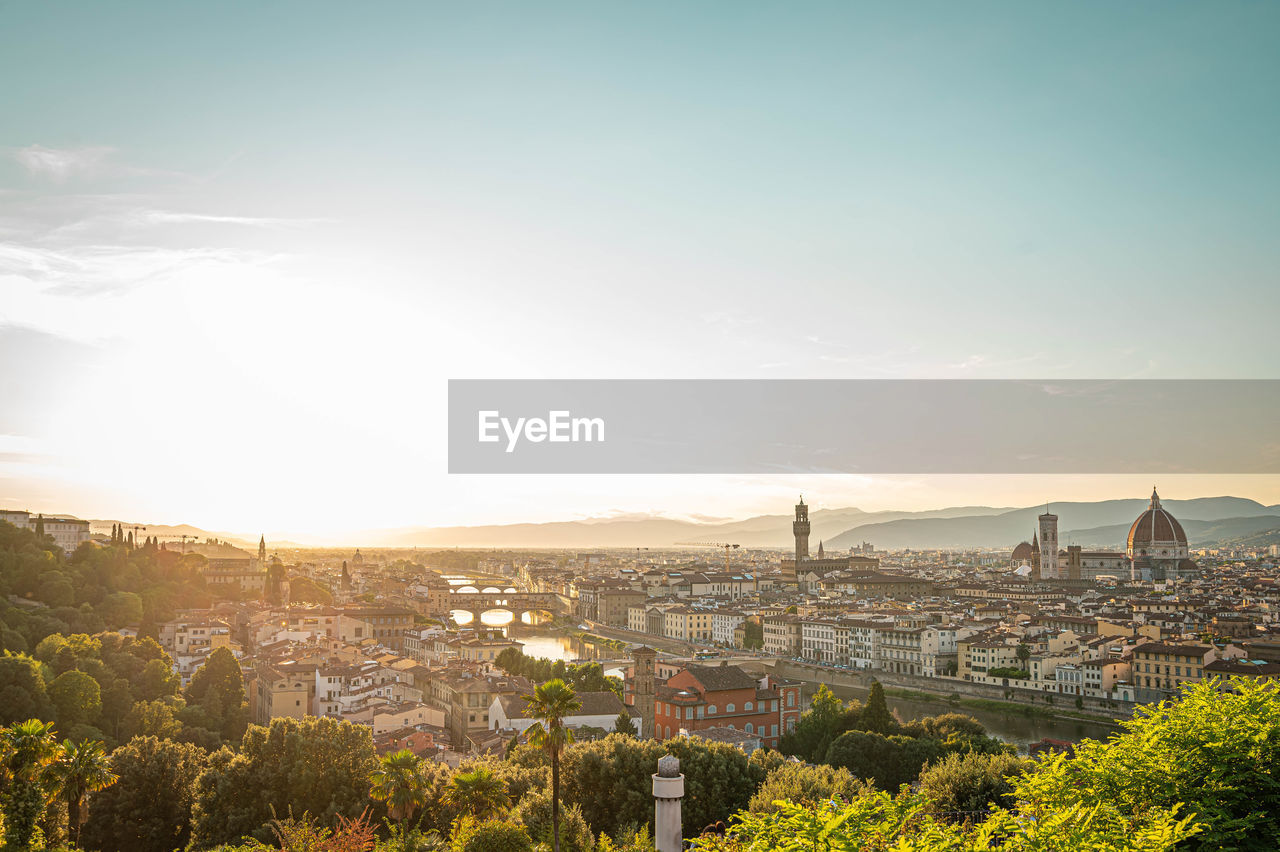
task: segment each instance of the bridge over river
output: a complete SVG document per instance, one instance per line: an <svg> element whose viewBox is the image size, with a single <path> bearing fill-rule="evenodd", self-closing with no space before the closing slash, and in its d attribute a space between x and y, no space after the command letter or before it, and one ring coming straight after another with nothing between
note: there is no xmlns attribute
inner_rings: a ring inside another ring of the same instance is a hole
<svg viewBox="0 0 1280 852"><path fill-rule="evenodd" d="M566 613L567 609L559 595L552 593L520 592L512 591L489 591L481 592L451 591L449 605L450 610L470 612L475 619L479 619L483 613L491 611L506 611L512 613L517 623L525 612L544 612L554 616Z"/></svg>

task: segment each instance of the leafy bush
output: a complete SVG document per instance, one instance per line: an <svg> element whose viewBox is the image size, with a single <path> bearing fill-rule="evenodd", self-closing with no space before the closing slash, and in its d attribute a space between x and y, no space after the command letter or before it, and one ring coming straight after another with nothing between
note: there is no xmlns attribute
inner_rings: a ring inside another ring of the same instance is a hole
<svg viewBox="0 0 1280 852"><path fill-rule="evenodd" d="M549 795L545 790L531 793L524 797L512 814L513 819L523 825L531 838L551 847L553 838L552 819L552 803ZM595 844L593 836L580 807L574 803L567 806L562 805L560 813L560 849L564 852L591 852Z"/></svg>
<svg viewBox="0 0 1280 852"><path fill-rule="evenodd" d="M967 754L953 753L923 770L919 777L919 789L932 803L934 812L947 815L952 819L964 819L967 814L987 811L992 805L1007 808L1013 806L1016 780L1032 766L1029 762L1009 754L986 754L972 752Z"/></svg>
<svg viewBox="0 0 1280 852"><path fill-rule="evenodd" d="M1084 741L1076 746L1074 760L1057 759L1033 777L1036 794L1052 805L1111 803L1134 816L1183 803L1203 826L1203 831L1186 846L1190 849L1274 850L1280 847L1280 773L1280 685L1233 677L1228 684L1218 680L1187 686L1179 698L1137 708L1133 719L1121 722L1124 731L1106 742Z"/></svg>
<svg viewBox="0 0 1280 852"><path fill-rule="evenodd" d="M477 821L469 817L462 817L455 825L450 847L451 852L532 852L533 844L526 830L518 824L504 820Z"/></svg>
<svg viewBox="0 0 1280 852"><path fill-rule="evenodd" d="M796 804L813 805L837 797L848 802L868 789L866 783L855 777L847 769L821 765L814 766L796 763L789 763L778 767L769 774L750 800L748 808L752 813L768 813L777 810L777 802L785 800Z"/></svg>
<svg viewBox="0 0 1280 852"><path fill-rule="evenodd" d="M693 849L709 852L765 852L771 850L826 852L833 850L893 850L897 852L957 852L961 850L1000 850L1027 852L1165 852L1196 832L1189 819L1179 821L1169 810L1151 809L1140 822L1128 819L1111 808L1074 806L1062 810L1039 813L999 811L977 825L955 825L934 820L928 813L929 801L919 794L908 793L895 797L873 790L847 804L824 802L814 806L787 804L774 814L742 814L725 836L706 836L693 841Z"/></svg>

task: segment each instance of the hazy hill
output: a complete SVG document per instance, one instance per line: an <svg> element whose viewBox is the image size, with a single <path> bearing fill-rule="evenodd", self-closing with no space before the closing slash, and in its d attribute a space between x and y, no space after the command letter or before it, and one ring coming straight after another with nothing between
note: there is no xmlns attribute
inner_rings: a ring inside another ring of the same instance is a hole
<svg viewBox="0 0 1280 852"><path fill-rule="evenodd" d="M789 547L793 544L792 513L752 517L741 521L709 523L654 517L582 520L576 521L465 527L418 528L382 532L376 541L391 546L422 546L580 548L661 548L707 542L735 543L745 547ZM957 514L976 515L1000 513L1009 510L989 507L953 507L921 512L890 511L869 513L855 508L848 508L810 511L811 539L815 548L818 542L855 526L910 517L943 518Z"/></svg>
<svg viewBox="0 0 1280 852"><path fill-rule="evenodd" d="M793 546L790 512L731 521L702 522L644 515L559 522L459 527L422 527L371 530L343 537L351 546L588 549L668 548L699 542L728 542L751 548ZM1042 506L1015 509L967 506L917 512L895 511L867 512L853 507L810 511L812 550L821 540L829 551L845 550L866 540L881 548L1010 547L1022 540L1029 540ZM1280 509L1242 498L1218 497L1164 501L1164 505L1183 523L1194 543L1210 543L1280 528ZM1059 516L1060 543L1112 547L1122 544L1130 524L1149 503L1144 498L1093 502L1053 503L1049 508ZM214 537L254 551L258 536L205 530L191 525L150 525L138 535L158 535L162 541L175 542L184 534L201 541ZM269 550L311 546L266 534ZM92 532L108 534L114 523L130 528L133 522L92 520ZM309 539L312 545L338 544L323 534Z"/></svg>
<svg viewBox="0 0 1280 852"><path fill-rule="evenodd" d="M865 540L885 549L1012 546L1021 541L1030 539L1044 506L1010 510L997 515L938 518L905 518L886 522L858 525L828 541L828 548L845 549ZM1050 503L1050 511L1059 516L1059 539L1061 544L1102 545L1115 546L1123 542L1134 519L1149 506L1149 500L1128 499L1093 502ZM1186 500L1162 500L1164 507L1183 523L1190 538L1193 534L1190 521L1239 521L1237 528L1258 530L1267 524L1259 517L1269 517L1280 525L1280 514L1255 501L1237 497L1215 497Z"/></svg>
<svg viewBox="0 0 1280 852"><path fill-rule="evenodd" d="M1191 546L1205 546L1227 541L1237 541L1248 539L1263 533L1280 530L1280 514L1251 517L1230 518L1208 521L1179 518ZM1127 539L1129 524L1070 531L1070 539L1060 536L1060 544L1103 545L1109 548L1122 549Z"/></svg>

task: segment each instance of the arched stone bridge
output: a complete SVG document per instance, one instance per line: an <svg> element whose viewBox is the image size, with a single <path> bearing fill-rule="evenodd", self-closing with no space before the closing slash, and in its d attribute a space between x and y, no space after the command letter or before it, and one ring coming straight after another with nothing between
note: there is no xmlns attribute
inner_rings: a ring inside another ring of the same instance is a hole
<svg viewBox="0 0 1280 852"><path fill-rule="evenodd" d="M449 609L470 612L477 620L485 611L496 610L510 611L518 622L524 612L546 612L556 615L564 614L567 610L558 594L550 593L509 592L452 592L449 599Z"/></svg>

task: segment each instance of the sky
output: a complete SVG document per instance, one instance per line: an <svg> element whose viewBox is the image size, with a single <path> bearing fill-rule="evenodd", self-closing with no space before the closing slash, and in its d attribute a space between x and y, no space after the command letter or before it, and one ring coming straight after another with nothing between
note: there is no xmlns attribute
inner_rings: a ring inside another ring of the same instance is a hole
<svg viewBox="0 0 1280 852"><path fill-rule="evenodd" d="M465 477L446 474L445 389L449 378L1274 378L1280 218L1279 6L1261 3L810 3L806 4L0 3L0 507L229 529L334 535L372 528L559 519L644 511L729 517L787 508L796 489L866 509L1145 496L1150 478L742 477ZM1171 498L1230 493L1280 503L1275 477L1181 477L1160 489Z"/></svg>

